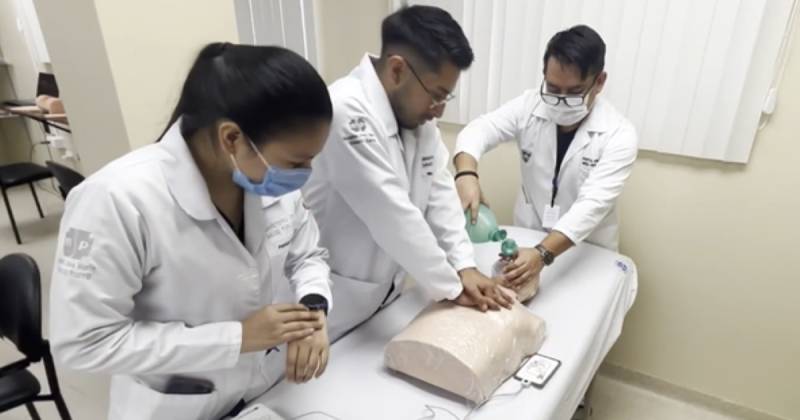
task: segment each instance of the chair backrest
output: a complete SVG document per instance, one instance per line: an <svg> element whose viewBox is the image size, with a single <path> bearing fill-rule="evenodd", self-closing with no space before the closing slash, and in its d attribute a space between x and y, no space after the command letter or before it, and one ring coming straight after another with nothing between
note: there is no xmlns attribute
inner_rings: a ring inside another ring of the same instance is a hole
<svg viewBox="0 0 800 420"><path fill-rule="evenodd" d="M40 273L35 260L26 254L19 253L6 256L0 260L0 337L4 337L12 341L20 352L33 362L38 362L46 351L46 344L43 339L41 331L41 306Z"/></svg>
<svg viewBox="0 0 800 420"><path fill-rule="evenodd" d="M38 76L38 81L37 85L36 96L46 95L58 98L59 96L59 89L55 77L52 73L48 73L40 72Z"/></svg>
<svg viewBox="0 0 800 420"><path fill-rule="evenodd" d="M47 166L53 174L59 184L63 198L65 199L72 188L73 188L82 182L85 178L83 175L66 166L50 161L46 161Z"/></svg>

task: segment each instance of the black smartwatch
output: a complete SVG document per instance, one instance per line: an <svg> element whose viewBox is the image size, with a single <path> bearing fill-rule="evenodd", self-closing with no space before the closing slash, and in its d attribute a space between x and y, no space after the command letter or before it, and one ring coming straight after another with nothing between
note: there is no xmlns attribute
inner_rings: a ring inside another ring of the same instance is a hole
<svg viewBox="0 0 800 420"><path fill-rule="evenodd" d="M300 300L300 304L306 306L309 310L316 311L323 311L327 316L328 310L328 302L326 298L318 294L310 294L305 296Z"/></svg>
<svg viewBox="0 0 800 420"><path fill-rule="evenodd" d="M542 257L543 261L546 266L548 266L552 264L555 258L555 255L549 250L541 244L535 245L535 249L539 252Z"/></svg>

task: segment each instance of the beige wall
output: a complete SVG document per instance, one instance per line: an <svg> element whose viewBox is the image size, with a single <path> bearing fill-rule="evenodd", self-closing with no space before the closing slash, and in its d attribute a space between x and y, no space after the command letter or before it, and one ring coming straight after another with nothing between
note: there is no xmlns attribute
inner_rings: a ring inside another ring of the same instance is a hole
<svg viewBox="0 0 800 420"><path fill-rule="evenodd" d="M357 65L365 52L377 54L380 52L380 24L383 17L389 13L390 0L314 0L317 33L319 53L319 70L326 82L330 83L347 74Z"/></svg>
<svg viewBox="0 0 800 420"><path fill-rule="evenodd" d="M203 45L212 41L238 41L232 1L186 0L164 2L152 0L121 2L113 0L72 0L68 2L56 0L35 0L42 27L74 133L74 142L85 172L90 173L134 148L154 142L166 123L179 95L182 82L193 59Z"/></svg>
<svg viewBox="0 0 800 420"><path fill-rule="evenodd" d="M81 159L79 167L84 173L91 173L129 150L128 138L102 35L93 0L35 0L37 12L59 86L60 94L64 102L73 132L73 143Z"/></svg>
<svg viewBox="0 0 800 420"><path fill-rule="evenodd" d="M796 30L779 96L777 109L770 124L758 135L749 165L735 165L642 153L620 203L623 220L621 235L622 251L636 260L640 273L639 299L629 315L623 336L608 361L693 389L788 419L800 416L800 304L800 242L800 136L796 125L800 107L800 33Z"/></svg>
<svg viewBox="0 0 800 420"><path fill-rule="evenodd" d="M728 164L642 152L621 201L622 224L621 239L622 252L634 258L641 274L638 300L628 316L623 335L609 357L608 362L739 405L789 419L797 418L800 408L798 393L800 369L800 307L797 303L800 292L800 220L800 139L795 118L800 114L800 40L794 40L776 112L768 126L759 135L749 165ZM370 39L389 7L380 2L352 1L335 8L325 8L320 15L324 33L344 21L347 29L322 48L325 75L329 80L340 76L354 66L365 48L378 49L377 38ZM482 182L488 199L501 221L509 224L519 179L517 165L508 165L518 159L515 148L505 146L486 156L481 163ZM451 149L460 126L442 124L443 137ZM354 6L360 11L355 21L348 12Z"/></svg>
<svg viewBox="0 0 800 420"><path fill-rule="evenodd" d="M128 1L108 0L96 0L96 8L110 65L131 149L154 142L165 126L180 94L180 89L190 66L199 50L207 43L217 41L238 42L233 1L203 0L173 0L169 1L149 0Z"/></svg>

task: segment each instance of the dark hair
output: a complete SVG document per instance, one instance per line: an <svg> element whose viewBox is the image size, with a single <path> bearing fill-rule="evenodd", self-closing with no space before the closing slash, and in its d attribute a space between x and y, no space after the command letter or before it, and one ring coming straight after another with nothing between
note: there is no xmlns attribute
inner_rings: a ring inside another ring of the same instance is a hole
<svg viewBox="0 0 800 420"><path fill-rule="evenodd" d="M314 68L298 54L281 47L238 45L227 43L210 43L201 50L192 66L184 83L179 100L165 132L180 118L182 135L187 139L203 128L209 127L221 119L228 119L239 125L243 132L255 142L263 142L267 135L295 128L316 120L332 120L332 105L326 85Z"/></svg>
<svg viewBox="0 0 800 420"><path fill-rule="evenodd" d="M474 55L467 39L462 29L449 13L442 9L436 7L418 6L404 7L385 18L382 23L382 56L385 56L388 47L397 46L410 48L430 69L438 70L446 59L462 70L469 68L474 59Z"/></svg>
<svg viewBox="0 0 800 420"><path fill-rule="evenodd" d="M594 76L603 71L606 46L603 40L595 30L585 25L577 25L556 34L549 40L544 57L544 69L546 70L548 60L551 56L555 58L563 65L574 65L578 67L581 73L581 78L584 79L590 75Z"/></svg>

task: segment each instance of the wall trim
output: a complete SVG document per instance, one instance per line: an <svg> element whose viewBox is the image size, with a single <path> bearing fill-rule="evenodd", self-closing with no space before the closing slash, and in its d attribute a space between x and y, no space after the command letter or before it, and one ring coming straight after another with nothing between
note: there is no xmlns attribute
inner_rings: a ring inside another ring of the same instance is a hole
<svg viewBox="0 0 800 420"><path fill-rule="evenodd" d="M660 379L610 363L602 363L598 373L616 380L635 386L675 399L726 415L747 420L789 420L769 414L716 397L676 385Z"/></svg>

